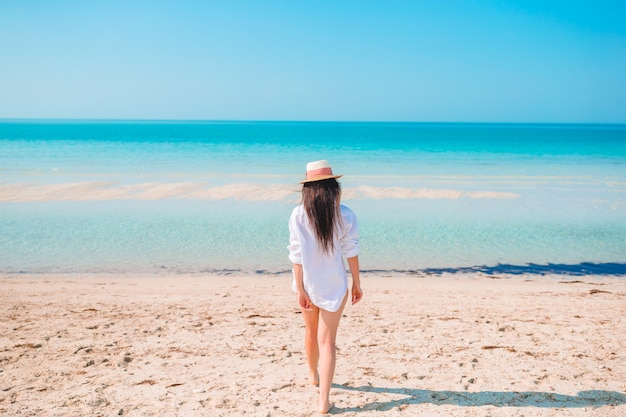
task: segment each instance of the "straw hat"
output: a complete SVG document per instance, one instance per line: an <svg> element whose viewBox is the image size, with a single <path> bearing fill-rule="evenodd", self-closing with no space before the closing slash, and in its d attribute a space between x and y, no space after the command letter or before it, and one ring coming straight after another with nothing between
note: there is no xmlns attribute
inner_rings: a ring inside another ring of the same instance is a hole
<svg viewBox="0 0 626 417"><path fill-rule="evenodd" d="M302 184L315 181L319 181L334 178L338 178L343 175L333 175L332 169L327 160L323 160L316 161L307 163L306 170L306 179L299 182Z"/></svg>

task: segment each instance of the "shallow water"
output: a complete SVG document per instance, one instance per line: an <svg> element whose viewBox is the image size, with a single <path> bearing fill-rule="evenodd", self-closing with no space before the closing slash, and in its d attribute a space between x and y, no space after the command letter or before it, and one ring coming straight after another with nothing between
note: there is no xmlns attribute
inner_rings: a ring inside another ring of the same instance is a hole
<svg viewBox="0 0 626 417"><path fill-rule="evenodd" d="M307 160L328 159L337 173L343 174L344 203L354 209L360 222L363 270L415 270L498 265L624 263L626 251L626 126L365 123L51 122L7 122L0 122L0 272L97 271L133 272L234 270L276 272L288 270L286 221L293 206L299 202L299 182Z"/></svg>

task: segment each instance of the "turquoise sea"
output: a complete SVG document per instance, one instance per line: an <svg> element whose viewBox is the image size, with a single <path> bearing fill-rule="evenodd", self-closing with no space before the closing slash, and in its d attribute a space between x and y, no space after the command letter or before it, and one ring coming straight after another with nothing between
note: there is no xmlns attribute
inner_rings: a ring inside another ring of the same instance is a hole
<svg viewBox="0 0 626 417"><path fill-rule="evenodd" d="M0 121L0 273L80 272L149 273L255 272L268 274L289 271L287 216L299 200L299 183L308 160L327 159L341 178L344 200L358 215L361 233L361 268L368 271L449 272L481 270L490 273L533 272L626 274L626 125L252 122L58 121L4 121Z"/></svg>

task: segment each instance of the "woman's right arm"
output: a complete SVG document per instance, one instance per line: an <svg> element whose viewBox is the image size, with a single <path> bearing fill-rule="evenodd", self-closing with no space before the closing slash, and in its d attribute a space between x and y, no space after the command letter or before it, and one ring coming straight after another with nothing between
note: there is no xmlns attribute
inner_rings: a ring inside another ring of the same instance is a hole
<svg viewBox="0 0 626 417"><path fill-rule="evenodd" d="M296 287L295 287L298 303L304 310L311 310L311 302L304 288L302 260L301 248L299 239L300 235L299 229L299 225L297 221L297 208L293 210L289 220L289 230L290 234L288 250L289 250L289 258L293 265L293 271Z"/></svg>
<svg viewBox="0 0 626 417"><path fill-rule="evenodd" d="M301 264L293 264L293 270L294 276L296 283L296 292L298 303L303 309L307 310L311 310L311 302L304 288L303 277L303 269Z"/></svg>

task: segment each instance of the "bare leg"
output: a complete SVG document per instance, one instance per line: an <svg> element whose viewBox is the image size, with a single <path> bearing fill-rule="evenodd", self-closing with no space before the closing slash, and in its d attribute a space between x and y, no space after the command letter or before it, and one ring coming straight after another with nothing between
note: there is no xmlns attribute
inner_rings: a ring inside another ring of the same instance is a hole
<svg viewBox="0 0 626 417"><path fill-rule="evenodd" d="M311 306L311 310L306 310L302 309L302 313L305 323L305 349L309 371L309 380L312 385L319 385L318 368L319 353L318 338L318 330L319 316L320 309L312 304Z"/></svg>
<svg viewBox="0 0 626 417"><path fill-rule="evenodd" d="M320 317L318 328L319 358L319 404L318 410L322 413L328 412L331 407L329 396L335 369L336 357L336 339L337 331L340 319L347 300L347 293L340 308L337 312L331 312L320 309L319 317Z"/></svg>

